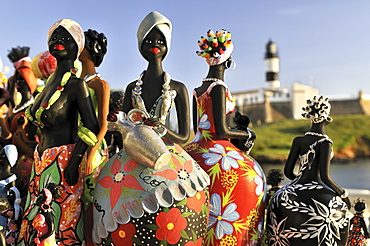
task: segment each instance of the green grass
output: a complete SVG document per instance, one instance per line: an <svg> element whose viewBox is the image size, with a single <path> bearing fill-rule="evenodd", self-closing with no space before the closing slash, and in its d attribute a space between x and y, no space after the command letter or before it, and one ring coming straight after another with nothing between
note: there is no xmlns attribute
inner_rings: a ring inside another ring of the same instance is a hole
<svg viewBox="0 0 370 246"><path fill-rule="evenodd" d="M311 124L309 120L284 120L278 122L266 124L259 126L253 126L251 129L256 133L257 137L251 155L258 160L271 160L284 162L288 156L292 142L295 137L304 135L305 132L309 131ZM370 157L370 116L360 115L344 115L342 116L333 116L334 121L326 127L327 134L334 142L333 146L335 155L339 159L346 159L346 153L350 152L355 154L355 158Z"/></svg>

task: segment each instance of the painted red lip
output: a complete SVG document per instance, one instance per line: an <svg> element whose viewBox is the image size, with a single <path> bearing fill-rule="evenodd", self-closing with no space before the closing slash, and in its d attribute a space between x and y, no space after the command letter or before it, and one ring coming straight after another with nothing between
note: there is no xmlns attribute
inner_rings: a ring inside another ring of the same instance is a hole
<svg viewBox="0 0 370 246"><path fill-rule="evenodd" d="M62 45L55 45L54 48L56 50L63 50L66 48Z"/></svg>
<svg viewBox="0 0 370 246"><path fill-rule="evenodd" d="M160 51L160 49L158 48L150 48L149 51L155 54L158 54Z"/></svg>

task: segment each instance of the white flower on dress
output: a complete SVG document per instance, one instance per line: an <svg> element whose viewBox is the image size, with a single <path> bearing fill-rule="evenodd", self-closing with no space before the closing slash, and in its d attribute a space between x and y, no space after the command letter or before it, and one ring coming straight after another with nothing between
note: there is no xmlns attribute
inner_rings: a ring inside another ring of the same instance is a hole
<svg viewBox="0 0 370 246"><path fill-rule="evenodd" d="M201 156L206 159L205 164L210 166L214 165L220 161L221 159L221 163L223 170L227 171L231 169L231 167L235 168L235 169L239 167L237 160L243 160L243 158L238 152L233 150L226 152L225 148L221 145L219 144L215 144L214 146L208 149L210 151L207 153L205 153Z"/></svg>
<svg viewBox="0 0 370 246"><path fill-rule="evenodd" d="M254 165L254 169L257 174L254 179L255 182L257 186L255 192L256 190L256 195L258 196L263 192L265 187L264 188L265 184L262 177L263 175L259 167L260 166Z"/></svg>
<svg viewBox="0 0 370 246"><path fill-rule="evenodd" d="M203 129L205 130L209 129L211 125L209 121L208 120L208 116L207 114L203 114L200 119L199 122L198 128L197 132L192 142L197 142L201 139L202 135L200 130L198 129Z"/></svg>
<svg viewBox="0 0 370 246"><path fill-rule="evenodd" d="M238 206L234 203L232 203L228 204L223 213L221 213L221 199L219 195L215 193L211 195L210 204L210 214L208 224L208 229L214 225L215 223L216 225L215 231L216 237L217 239L221 239L224 235L225 234L229 235L233 233L234 229L232 224L228 222L233 222L239 219L240 215L239 214L236 210Z"/></svg>

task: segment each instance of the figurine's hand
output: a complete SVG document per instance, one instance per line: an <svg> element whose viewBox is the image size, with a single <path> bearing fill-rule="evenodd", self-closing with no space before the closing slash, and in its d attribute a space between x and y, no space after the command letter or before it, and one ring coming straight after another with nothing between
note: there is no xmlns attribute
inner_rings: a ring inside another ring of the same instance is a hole
<svg viewBox="0 0 370 246"><path fill-rule="evenodd" d="M149 126L156 127L157 127L162 125L159 120L160 119L154 118L143 118L144 125L145 124Z"/></svg>
<svg viewBox="0 0 370 246"><path fill-rule="evenodd" d="M68 184L68 185L72 186L76 184L78 181L79 176L78 171L78 167L79 163L75 164L70 161L64 171L65 178Z"/></svg>
<svg viewBox="0 0 370 246"><path fill-rule="evenodd" d="M117 114L120 112L118 111L111 111L107 116L107 121L112 122L116 122L117 120Z"/></svg>
<svg viewBox="0 0 370 246"><path fill-rule="evenodd" d="M343 200L347 205L348 209L352 208L351 207L351 203L349 197L345 197L347 198L342 198Z"/></svg>

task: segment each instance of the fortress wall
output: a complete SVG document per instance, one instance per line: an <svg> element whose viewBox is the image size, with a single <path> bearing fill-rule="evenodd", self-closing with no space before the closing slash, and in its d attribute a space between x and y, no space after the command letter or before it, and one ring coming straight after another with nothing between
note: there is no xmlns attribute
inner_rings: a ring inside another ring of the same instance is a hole
<svg viewBox="0 0 370 246"><path fill-rule="evenodd" d="M337 100L332 100L330 101L331 107L331 115L337 115L356 114L364 114L364 111L361 104L359 100L341 100L335 101Z"/></svg>

